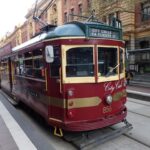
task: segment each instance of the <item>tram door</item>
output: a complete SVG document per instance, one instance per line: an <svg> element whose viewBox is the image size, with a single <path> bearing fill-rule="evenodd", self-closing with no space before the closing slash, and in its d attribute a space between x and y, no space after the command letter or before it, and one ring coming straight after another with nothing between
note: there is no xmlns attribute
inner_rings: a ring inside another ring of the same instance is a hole
<svg viewBox="0 0 150 150"><path fill-rule="evenodd" d="M53 58L52 56L53 60L49 63L48 79L49 77L48 87L50 98L50 105L51 105L49 110L49 114L52 118L61 119L62 119L61 113L62 114L60 111L60 106L63 102L62 94L62 90L61 73L61 46L59 46L57 45L52 47L53 51Z"/></svg>
<svg viewBox="0 0 150 150"><path fill-rule="evenodd" d="M13 89L13 85L16 84L15 81L15 63L12 59L11 61L11 76L10 74L11 82L11 93Z"/></svg>

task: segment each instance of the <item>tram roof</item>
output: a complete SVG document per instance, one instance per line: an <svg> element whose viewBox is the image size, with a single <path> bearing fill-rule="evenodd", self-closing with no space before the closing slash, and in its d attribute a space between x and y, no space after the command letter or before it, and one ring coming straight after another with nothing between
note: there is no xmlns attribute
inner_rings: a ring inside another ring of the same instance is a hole
<svg viewBox="0 0 150 150"><path fill-rule="evenodd" d="M122 32L121 28L116 27L107 25L103 23L99 22L81 22L73 21L75 22L70 22L61 26L56 27L53 31L48 32L46 39L52 38L65 37L77 36L86 37L102 38L115 39L121 39L122 34L120 33ZM114 37L110 35L114 34ZM116 35L115 37L115 34L118 34L118 36Z"/></svg>
<svg viewBox="0 0 150 150"><path fill-rule="evenodd" d="M75 22L66 23L66 24L60 26L54 27L56 26L52 26L52 28L46 32L46 31L24 43L13 48L12 51L16 51L24 48L34 44L41 41L49 39L64 37L85 37L90 38L88 37L95 38L99 38L114 39L121 40L122 36L122 32L121 28L107 25L103 23L99 22L79 22L75 21Z"/></svg>

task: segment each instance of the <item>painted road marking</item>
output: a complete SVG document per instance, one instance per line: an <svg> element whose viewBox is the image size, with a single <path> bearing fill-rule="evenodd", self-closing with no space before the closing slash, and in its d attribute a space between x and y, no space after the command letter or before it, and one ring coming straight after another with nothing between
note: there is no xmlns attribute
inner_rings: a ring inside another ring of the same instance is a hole
<svg viewBox="0 0 150 150"><path fill-rule="evenodd" d="M5 107L2 103L1 101L0 104L0 114L4 121L11 134L19 149L20 150L37 150L37 149L27 136L25 133L18 124L12 116Z"/></svg>

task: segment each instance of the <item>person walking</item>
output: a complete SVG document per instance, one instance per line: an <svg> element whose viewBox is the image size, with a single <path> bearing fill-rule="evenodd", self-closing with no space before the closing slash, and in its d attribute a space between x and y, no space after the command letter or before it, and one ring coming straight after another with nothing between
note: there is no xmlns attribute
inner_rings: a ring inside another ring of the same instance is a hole
<svg viewBox="0 0 150 150"><path fill-rule="evenodd" d="M133 75L131 71L126 71L126 75L127 85L131 84L130 83L130 81L133 77Z"/></svg>

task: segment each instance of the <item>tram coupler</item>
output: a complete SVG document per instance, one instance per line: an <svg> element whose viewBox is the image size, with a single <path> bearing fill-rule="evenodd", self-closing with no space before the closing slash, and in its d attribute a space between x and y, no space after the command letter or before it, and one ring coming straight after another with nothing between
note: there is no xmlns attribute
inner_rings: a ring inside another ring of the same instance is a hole
<svg viewBox="0 0 150 150"><path fill-rule="evenodd" d="M59 137L63 137L63 134L62 129L55 126L54 129L54 135Z"/></svg>

